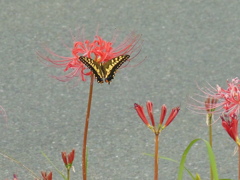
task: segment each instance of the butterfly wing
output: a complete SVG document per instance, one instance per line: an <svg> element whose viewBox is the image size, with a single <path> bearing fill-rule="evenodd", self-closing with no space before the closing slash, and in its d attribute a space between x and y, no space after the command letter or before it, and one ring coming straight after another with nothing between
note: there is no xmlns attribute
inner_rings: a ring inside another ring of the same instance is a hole
<svg viewBox="0 0 240 180"><path fill-rule="evenodd" d="M102 70L101 65L92 59L84 56L80 56L79 59L83 64L84 64L94 73L95 77L96 78L98 83L103 83L103 77L104 79L103 75L104 77Z"/></svg>
<svg viewBox="0 0 240 180"><path fill-rule="evenodd" d="M110 60L104 64L102 66L102 70L104 75L105 81L106 83L110 84L111 81L114 77L117 70L122 64L128 60L130 56L128 55L122 55L120 56L119 56Z"/></svg>

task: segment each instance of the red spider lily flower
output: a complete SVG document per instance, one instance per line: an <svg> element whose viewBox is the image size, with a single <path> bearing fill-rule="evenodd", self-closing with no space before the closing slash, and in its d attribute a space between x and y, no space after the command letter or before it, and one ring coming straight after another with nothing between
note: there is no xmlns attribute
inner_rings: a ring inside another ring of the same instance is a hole
<svg viewBox="0 0 240 180"><path fill-rule="evenodd" d="M126 54L130 55L131 58L129 60L133 59L137 55L138 55L141 49L141 36L135 33L136 32L131 32L125 39L124 41L117 46L116 47L114 46L115 40L115 38L110 42L103 40L99 35L95 36L94 45L94 53L97 58L95 59L100 59L99 63L100 62L106 62L112 59L121 55L125 55ZM135 53L135 52L137 53L133 56L132 54Z"/></svg>
<svg viewBox="0 0 240 180"><path fill-rule="evenodd" d="M67 156L67 153L65 152L60 153L62 154L62 159L67 169L69 169L73 166L72 165L74 158L75 154L75 150L73 149Z"/></svg>
<svg viewBox="0 0 240 180"><path fill-rule="evenodd" d="M106 62L113 58L118 56L127 54L132 57L127 60L129 61L138 55L141 49L141 36L134 33L134 32L130 33L124 41L117 46L114 45L116 37L110 42L105 40L97 34L92 41L87 39L84 39L82 30L81 37L73 42L73 46L68 49L71 49L71 56L68 57L59 55L54 52L48 48L44 48L48 55L43 55L43 53L37 52L37 54L44 63L45 64L56 67L63 68L64 71L72 71L66 75L60 76L52 76L61 81L69 81L75 77L79 77L82 81L86 81L85 76L88 76L92 74L92 72L84 72L87 68L79 59L80 56L84 56L92 59L99 62Z"/></svg>
<svg viewBox="0 0 240 180"><path fill-rule="evenodd" d="M208 112L209 113L216 113L233 115L234 114L238 115L240 111L240 80L237 78L235 78L230 81L227 81L227 83L228 87L225 89L217 85L216 88L212 87L213 86L201 88L201 91L208 97L206 98L210 98L212 102L206 102L208 103L203 106L199 105L190 105L190 109L199 110L204 110ZM197 102L197 103L202 104L202 101L194 98L191 98Z"/></svg>
<svg viewBox="0 0 240 180"><path fill-rule="evenodd" d="M221 117L222 121L222 125L232 139L239 145L240 145L240 142L238 136L238 120L236 115L235 114L231 115L224 114L226 115L222 116ZM232 120L229 120L230 119Z"/></svg>
<svg viewBox="0 0 240 180"><path fill-rule="evenodd" d="M44 180L52 180L52 173L51 171L48 175L47 172L41 172L43 179Z"/></svg>
<svg viewBox="0 0 240 180"><path fill-rule="evenodd" d="M156 127L155 122L153 114L153 106L152 102L148 101L147 101L146 105L149 117L152 125L150 125L146 117L144 112L144 108L136 103L135 102L134 107L138 115L147 126L156 134L158 134L174 120L180 110L180 108L178 107L173 108L165 124L163 125L162 125L167 112L167 108L166 105L162 105L161 110L159 125L157 126Z"/></svg>

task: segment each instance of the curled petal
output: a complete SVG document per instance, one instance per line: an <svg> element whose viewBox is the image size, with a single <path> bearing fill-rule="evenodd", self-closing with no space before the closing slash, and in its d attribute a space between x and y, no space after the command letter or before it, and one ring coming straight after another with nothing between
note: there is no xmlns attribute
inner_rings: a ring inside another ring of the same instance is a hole
<svg viewBox="0 0 240 180"><path fill-rule="evenodd" d="M165 104L163 105L162 105L161 109L160 122L159 120L160 125L162 125L167 112L167 108Z"/></svg>
<svg viewBox="0 0 240 180"><path fill-rule="evenodd" d="M75 154L75 150L73 148L72 152L69 153L68 158L68 163L72 164L74 159Z"/></svg>
<svg viewBox="0 0 240 180"><path fill-rule="evenodd" d="M237 117L234 113L234 115L227 115L221 116L222 121L222 125L223 127L232 139L237 143L239 142L237 142L238 140L238 122Z"/></svg>
<svg viewBox="0 0 240 180"><path fill-rule="evenodd" d="M143 107L139 105L136 103L134 104L134 108L138 114L138 116L142 119L143 123L147 125L148 126L150 126L150 124L149 124L147 119L144 113Z"/></svg>
<svg viewBox="0 0 240 180"><path fill-rule="evenodd" d="M67 156L66 152L62 152L61 155L62 153L62 159L65 165L66 167L68 163Z"/></svg>
<svg viewBox="0 0 240 180"><path fill-rule="evenodd" d="M173 109L172 110L169 116L169 117L166 122L164 126L168 126L174 119L177 115L180 110L180 107L177 107Z"/></svg>
<svg viewBox="0 0 240 180"><path fill-rule="evenodd" d="M146 105L148 113L149 116L153 127L154 126L155 126L154 118L153 113L153 103L151 101L147 101Z"/></svg>

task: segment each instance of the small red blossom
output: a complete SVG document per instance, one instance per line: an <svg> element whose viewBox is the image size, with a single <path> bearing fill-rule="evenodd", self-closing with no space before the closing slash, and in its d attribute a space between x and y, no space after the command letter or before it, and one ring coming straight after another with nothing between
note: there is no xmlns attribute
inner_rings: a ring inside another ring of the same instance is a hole
<svg viewBox="0 0 240 180"><path fill-rule="evenodd" d="M222 121L222 125L223 127L227 132L232 139L239 145L240 145L240 142L238 136L238 120L236 115L235 114L231 115L224 114L226 115L222 116L221 117Z"/></svg>
<svg viewBox="0 0 240 180"><path fill-rule="evenodd" d="M18 180L18 179L16 174L13 174L13 180Z"/></svg>
<svg viewBox="0 0 240 180"><path fill-rule="evenodd" d="M17 175L15 174L13 174L13 180L18 180ZM7 178L6 180L8 180Z"/></svg>
<svg viewBox="0 0 240 180"><path fill-rule="evenodd" d="M60 76L52 76L61 81L69 81L75 77L79 77L82 81L86 80L85 76L89 76L93 73L91 71L85 72L86 69L88 69L79 59L80 56L84 56L92 59L99 62L106 62L118 56L126 54L132 56L127 60L129 61L138 55L141 49L141 36L136 34L133 32L129 34L123 42L116 46L115 47L115 43L116 37L111 41L107 41L98 35L95 36L93 40L84 39L83 34L82 30L81 37L73 42L73 46L68 49L71 49L71 56L62 56L57 54L48 48L44 48L48 55L43 55L43 53L37 52L37 54L44 63L45 64L56 67L63 68L64 71L72 71L66 75Z"/></svg>
<svg viewBox="0 0 240 180"><path fill-rule="evenodd" d="M147 126L156 134L158 134L174 120L180 110L180 108L178 107L173 108L165 124L163 126L164 119L166 115L167 111L167 109L166 105L162 105L161 110L160 118L159 123L156 127L155 122L153 114L153 106L152 102L148 101L147 101L146 105L148 114L152 125L150 125L148 120L145 115L144 110L144 108L136 103L135 102L134 107L138 115Z"/></svg>
<svg viewBox="0 0 240 180"><path fill-rule="evenodd" d="M67 169L69 169L73 166L72 165L74 158L75 154L75 150L74 149L68 154L65 152L60 153L62 154L62 159Z"/></svg>
<svg viewBox="0 0 240 180"><path fill-rule="evenodd" d="M238 115L240 112L240 81L237 77L228 82L227 80L227 88L225 89L221 87L218 85L216 85L216 88L212 87L213 86L202 88L201 87L201 91L205 94L204 98L210 98L210 100L206 100L209 102L205 102L205 106L201 106L202 102L203 101L192 98L195 102L199 103L201 105L190 105L191 109L198 110L204 110L208 112L209 113L216 113L233 115L234 114Z"/></svg>
<svg viewBox="0 0 240 180"><path fill-rule="evenodd" d="M52 172L49 173L49 174L46 172L41 172L43 179L44 180L52 180Z"/></svg>
<svg viewBox="0 0 240 180"><path fill-rule="evenodd" d="M215 111L215 107L217 102L218 102L218 99L209 97L207 99L206 97L205 103L205 107L208 114L210 114Z"/></svg>

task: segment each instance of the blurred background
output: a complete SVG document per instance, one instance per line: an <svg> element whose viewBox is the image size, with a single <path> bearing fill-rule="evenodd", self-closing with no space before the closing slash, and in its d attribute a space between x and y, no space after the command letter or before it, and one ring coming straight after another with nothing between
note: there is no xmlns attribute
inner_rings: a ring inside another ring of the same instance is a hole
<svg viewBox="0 0 240 180"><path fill-rule="evenodd" d="M74 163L75 170L72 174L72 179L82 179L81 172L81 148L90 78L85 82L75 80L69 83L61 82L51 78L50 75L65 75L62 69L46 67L37 58L36 51L40 50L43 43L59 55L70 56L71 52L63 46L63 42L72 47L71 34L77 33L79 29L84 27L86 38L92 40L97 31L100 36L107 40L111 40L112 34L116 31L120 31L117 43L121 42L132 30L142 35L143 45L140 55L129 63L129 67L119 70L111 85L94 83L93 101L89 127L88 148L88 180L130 180L134 179L145 180L153 179L153 158L142 153L153 153L154 145L154 135L140 120L133 107L134 102L145 106L146 100L151 100L154 104L155 119L159 118L159 109L162 104L166 104L169 110L180 105L181 111L173 123L160 136L160 155L179 161L186 146L195 138L207 139L207 128L204 114L194 113L186 108L190 96L199 92L197 85L202 86L219 84L226 89L226 80L239 76L240 40L240 4L236 1L183 1L129 0L115 1L105 0L101 1L93 0L71 1L41 1L33 0L16 1L0 0L0 32L1 36L0 61L0 103L7 113L7 120L0 116L0 151L16 159L40 175L40 171L53 171L53 179L61 180L61 176L40 152L44 152L60 170L64 170L60 152L65 151L70 152L73 148L77 151ZM237 179L237 155L233 155L235 144L221 126L221 122L217 121L213 127L214 140L213 144L220 178ZM209 165L205 145L199 141L190 152L186 165L193 174L199 173L203 179L209 179ZM20 180L33 180L32 176L20 166L1 156L0 161L0 179L11 179L13 172L17 174ZM173 180L177 178L178 164L160 159L159 179ZM185 173L184 180L191 178Z"/></svg>

